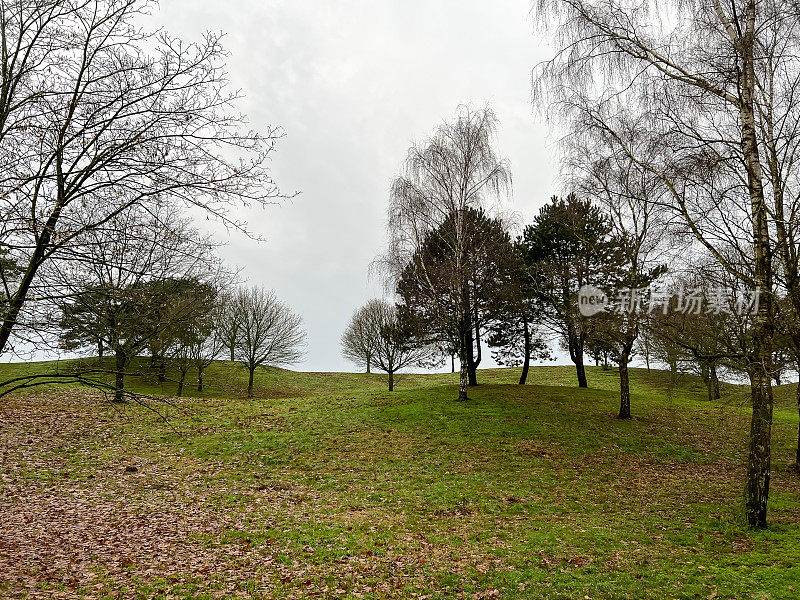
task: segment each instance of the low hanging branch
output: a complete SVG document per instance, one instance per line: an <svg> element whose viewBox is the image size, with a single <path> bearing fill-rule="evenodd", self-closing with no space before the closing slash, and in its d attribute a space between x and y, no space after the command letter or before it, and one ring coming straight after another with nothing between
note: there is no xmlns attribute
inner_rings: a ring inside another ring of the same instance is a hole
<svg viewBox="0 0 800 600"><path fill-rule="evenodd" d="M115 385L105 380L102 376L113 376L115 372L105 369L92 368L72 373L59 373L35 374L13 378L0 382L0 399L16 392L28 389L54 385L77 385L99 391L109 400L109 404L116 405L121 403L132 402L143 407L157 415L163 422L168 423L168 418L159 410L158 405L165 405L185 413L184 409L166 397L140 393L127 390L122 391L122 400L117 400L117 390Z"/></svg>

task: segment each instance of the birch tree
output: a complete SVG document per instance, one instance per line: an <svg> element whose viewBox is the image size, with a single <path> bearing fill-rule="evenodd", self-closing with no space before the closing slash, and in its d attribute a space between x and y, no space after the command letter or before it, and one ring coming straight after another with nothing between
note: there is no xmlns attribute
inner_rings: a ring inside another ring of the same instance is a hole
<svg viewBox="0 0 800 600"><path fill-rule="evenodd" d="M431 318L437 323L441 342L458 349L461 366L458 399L463 402L467 399L468 369L472 344L471 264L468 246L469 236L469 211L481 208L500 198L510 189L511 179L507 164L494 153L493 142L497 121L491 109L475 110L462 107L454 120L441 125L429 140L411 147L402 174L392 183L389 213L390 247L382 263L394 287L411 268L415 273L413 278L419 282L419 300L424 303ZM432 262L433 254L423 251L424 246L435 231L444 250L445 261ZM443 284L448 293L441 294Z"/></svg>

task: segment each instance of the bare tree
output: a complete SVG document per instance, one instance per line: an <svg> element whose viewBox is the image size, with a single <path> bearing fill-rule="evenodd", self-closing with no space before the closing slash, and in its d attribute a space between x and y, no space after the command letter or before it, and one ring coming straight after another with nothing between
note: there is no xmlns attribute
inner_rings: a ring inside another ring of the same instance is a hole
<svg viewBox="0 0 800 600"><path fill-rule="evenodd" d="M642 167L603 134L593 137L587 134L578 138L579 143L570 145L566 155L566 161L572 175L572 187L596 201L608 217L612 237L618 241L616 257L618 265L613 274L613 281L607 281L606 286L614 286L609 291L621 303L615 314L598 315L598 320L604 321L595 334L604 343L612 345L620 376L620 419L631 419L630 391L628 369L646 315L641 314L640 294L666 272L664 244L668 218L660 203L667 192L661 180L647 169ZM625 132L630 145L650 143L648 139L640 140L636 138L636 128L627 128Z"/></svg>
<svg viewBox="0 0 800 600"><path fill-rule="evenodd" d="M388 374L388 391L394 391L394 376L397 371L412 364L419 364L429 358L432 352L431 346L415 337L413 327L404 319L396 306L384 300L373 299L356 312L342 339L344 356L360 365L367 359L367 372L371 366Z"/></svg>
<svg viewBox="0 0 800 600"><path fill-rule="evenodd" d="M775 240L775 277L778 294L782 296L775 304L779 334L784 347L776 349L772 377L781 372L787 352L796 363L800 358L800 174L797 169L800 158L800 104L795 100L800 92L800 63L797 59L800 48L800 21L797 17L799 2L793 2L793 10L782 4L770 3L764 8L772 13L760 23L756 105L758 140L762 158L766 197L772 201L769 209ZM795 465L800 469L800 433L799 429ZM800 412L800 385L797 394L797 407Z"/></svg>
<svg viewBox="0 0 800 600"><path fill-rule="evenodd" d="M695 265L693 269L669 276L676 300L672 311L655 311L649 314L645 323L660 354L665 354L684 371L698 374L706 384L709 401L720 399L720 388L719 375L722 370L742 377L748 374L748 356L753 344L749 315L737 309L737 297L727 291L735 289L736 280L714 260L702 265Z"/></svg>
<svg viewBox="0 0 800 600"><path fill-rule="evenodd" d="M376 329L374 323L382 306L382 301L375 299L370 301L355 312L341 338L341 348L343 356L348 360L357 365L365 368L366 373L370 373L373 355L379 342Z"/></svg>
<svg viewBox="0 0 800 600"><path fill-rule="evenodd" d="M194 367L197 371L197 391L201 393L204 389L204 377L205 371L215 360L225 348L224 343L217 328L220 315L219 289L223 282L219 280L210 286L204 298L206 302L195 311L192 320L182 323L183 326L172 333L168 353L170 364L177 368L179 373L177 396L181 397L186 377L190 369Z"/></svg>
<svg viewBox="0 0 800 600"><path fill-rule="evenodd" d="M416 338L411 324L404 319L397 306L384 301L374 307L373 324L377 334L377 344L371 358L372 366L388 374L388 391L394 391L394 376L397 371L409 365L420 363L430 356L431 350L429 345Z"/></svg>
<svg viewBox="0 0 800 600"><path fill-rule="evenodd" d="M394 287L409 268L416 271L415 279L420 282L419 297L438 326L441 342L458 349L461 367L458 400L467 400L468 366L472 350L473 306L470 300L472 266L468 248L469 211L477 209L500 197L510 186L510 174L505 163L497 157L492 144L497 120L490 109L475 111L462 107L454 121L443 124L427 142L412 147L406 160L404 173L393 182L389 212L390 246L383 263ZM434 231L443 250L438 253L424 252L424 248ZM448 294L440 293L444 281ZM430 258L436 258L436 264L431 264Z"/></svg>
<svg viewBox="0 0 800 600"><path fill-rule="evenodd" d="M191 341L185 340L180 340L176 342L173 352L170 357L170 363L179 371L178 383L176 392L176 396L181 397L183 393L186 377L192 365L192 357L190 352L191 346Z"/></svg>
<svg viewBox="0 0 800 600"><path fill-rule="evenodd" d="M278 366L289 365L302 359L305 340L305 333L302 328L302 320L284 304L277 300L273 292L259 287L239 288L231 300L231 313L238 322L239 333L234 349L235 359L249 372L248 397L254 397L254 377L256 369L262 365Z"/></svg>
<svg viewBox="0 0 800 600"><path fill-rule="evenodd" d="M103 227L132 207L198 207L232 227L246 228L231 215L232 203L264 203L280 195L265 169L266 160L278 136L273 129L263 135L246 131L243 118L233 110L238 94L227 90L220 35L208 34L198 43L188 44L161 31L149 32L138 25L156 3L146 0L35 0L9 0L0 6L0 57L3 80L0 90L0 155L4 161L0 182L0 246L8 260L0 266L0 280L5 298L0 323L0 353L8 349L9 340L23 322L23 310L29 299L52 296L51 282L44 278L43 265L60 260L89 232Z"/></svg>

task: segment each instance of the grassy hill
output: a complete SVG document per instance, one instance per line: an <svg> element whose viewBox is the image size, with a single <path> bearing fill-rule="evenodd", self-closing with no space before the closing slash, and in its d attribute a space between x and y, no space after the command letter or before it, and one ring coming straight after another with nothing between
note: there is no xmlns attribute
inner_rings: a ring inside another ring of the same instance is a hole
<svg viewBox="0 0 800 600"><path fill-rule="evenodd" d="M749 414L747 389L725 384L721 402L707 403L702 381L686 375L671 389L667 373L632 369L632 422L619 421L616 372L589 368L590 390L574 388L574 371L566 367L535 367L526 386L515 385L518 369L482 370L468 403L456 403L456 375L402 375L390 394L383 375L307 373L267 369L258 374L255 400L245 399L246 375L227 362L211 366L202 398L187 384L187 397L162 406L167 423L139 405L111 406L95 393L74 387L35 390L0 400L0 511L6 524L0 532L0 595L11 597L61 597L450 598L798 598L800 586L800 477L791 470L798 420L793 386L778 388L774 435L774 467L768 531L747 532L740 519ZM131 381L140 392L174 394L174 382L159 383L151 375ZM35 369L55 369L53 364L0 365L0 377Z"/></svg>

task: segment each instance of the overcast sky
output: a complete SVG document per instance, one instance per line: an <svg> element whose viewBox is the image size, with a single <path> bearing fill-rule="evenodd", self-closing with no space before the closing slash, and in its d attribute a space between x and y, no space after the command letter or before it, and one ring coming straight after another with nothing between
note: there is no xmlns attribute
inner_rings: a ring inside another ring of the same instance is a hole
<svg viewBox="0 0 800 600"><path fill-rule="evenodd" d="M296 367L303 370L353 370L339 355L339 338L353 311L372 297L385 294L379 281L369 278L369 264L385 248L388 189L413 141L423 141L444 119L452 118L459 104L490 105L500 119L497 151L510 162L515 188L509 206L527 222L557 189L554 141L531 105L530 74L533 65L549 56L548 43L535 33L528 0L360 0L164 0L153 19L186 40L196 40L207 30L225 32L231 82L247 96L240 106L257 130L269 125L281 126L285 134L272 158L273 176L284 192L301 192L294 200L245 214L252 230L268 240L259 244L235 234L221 253L228 262L240 266L248 282L269 287L303 317L308 333L307 359Z"/></svg>

